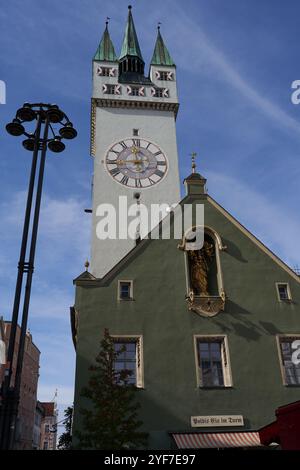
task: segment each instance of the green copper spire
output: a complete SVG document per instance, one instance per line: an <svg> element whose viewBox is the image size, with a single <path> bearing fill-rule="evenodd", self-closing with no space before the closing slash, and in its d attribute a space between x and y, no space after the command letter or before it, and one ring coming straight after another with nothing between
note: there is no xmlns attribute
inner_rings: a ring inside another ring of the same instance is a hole
<svg viewBox="0 0 300 470"><path fill-rule="evenodd" d="M106 21L106 27L99 45L93 60L106 61L118 61L115 51L114 47L109 34L108 27L108 21Z"/></svg>
<svg viewBox="0 0 300 470"><path fill-rule="evenodd" d="M154 51L151 62L152 65L158 65L175 66L175 64L168 51L165 45L162 37L160 31L160 26L158 26L158 33Z"/></svg>
<svg viewBox="0 0 300 470"><path fill-rule="evenodd" d="M119 59L121 59L127 56L137 56L143 61L142 55L141 53L135 28L131 11L131 4L128 7L128 18L125 31L121 52Z"/></svg>

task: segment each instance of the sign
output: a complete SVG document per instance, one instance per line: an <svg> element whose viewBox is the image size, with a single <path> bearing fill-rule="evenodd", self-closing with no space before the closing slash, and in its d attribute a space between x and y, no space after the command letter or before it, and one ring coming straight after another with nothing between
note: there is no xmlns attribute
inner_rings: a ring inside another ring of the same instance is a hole
<svg viewBox="0 0 300 470"><path fill-rule="evenodd" d="M244 426L244 420L242 415L217 415L213 416L191 416L191 427L208 427L239 426Z"/></svg>

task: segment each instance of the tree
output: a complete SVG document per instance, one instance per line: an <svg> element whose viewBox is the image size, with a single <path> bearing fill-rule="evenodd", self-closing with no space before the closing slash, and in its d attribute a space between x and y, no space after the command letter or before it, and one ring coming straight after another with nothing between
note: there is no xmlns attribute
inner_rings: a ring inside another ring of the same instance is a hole
<svg viewBox="0 0 300 470"><path fill-rule="evenodd" d="M60 435L59 439L57 448L60 450L71 450L72 446L72 425L73 411L73 407L69 407L64 410L64 415L65 419L63 423L65 427L65 432Z"/></svg>
<svg viewBox="0 0 300 470"><path fill-rule="evenodd" d="M80 395L90 400L91 408L82 408L80 412L82 416L83 431L75 433L79 440L79 448L98 449L135 449L146 445L147 437L147 433L141 432L139 429L142 423L138 418L138 412L140 405L136 399L136 394L138 390L135 385L129 384L128 380L132 372L128 370L115 370L115 364L119 355L123 353L126 347L119 350L115 349L113 338L109 335L109 331L105 329L103 338L100 344L100 351L96 358L96 364L89 367L89 369L92 373L89 380L88 387L84 387Z"/></svg>

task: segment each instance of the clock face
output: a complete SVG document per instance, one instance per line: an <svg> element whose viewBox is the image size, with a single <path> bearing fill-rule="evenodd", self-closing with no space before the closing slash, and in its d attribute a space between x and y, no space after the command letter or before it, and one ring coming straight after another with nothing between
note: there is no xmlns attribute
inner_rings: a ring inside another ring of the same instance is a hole
<svg viewBox="0 0 300 470"><path fill-rule="evenodd" d="M167 173L168 167L168 162L166 157L159 147L155 144L144 139L136 137L137 138L129 138L114 144L107 152L105 163L108 171L115 181L130 188L137 188L141 189L150 187L161 181Z"/></svg>

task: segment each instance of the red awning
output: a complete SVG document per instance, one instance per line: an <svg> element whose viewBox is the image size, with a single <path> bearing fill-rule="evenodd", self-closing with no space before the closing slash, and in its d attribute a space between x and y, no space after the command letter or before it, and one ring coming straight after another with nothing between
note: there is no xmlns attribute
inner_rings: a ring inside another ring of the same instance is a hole
<svg viewBox="0 0 300 470"><path fill-rule="evenodd" d="M262 446L258 432L231 432L229 433L173 433L172 435L175 440L176 444L179 449L188 449L195 448L193 449L206 448L226 448L249 447L253 447Z"/></svg>

